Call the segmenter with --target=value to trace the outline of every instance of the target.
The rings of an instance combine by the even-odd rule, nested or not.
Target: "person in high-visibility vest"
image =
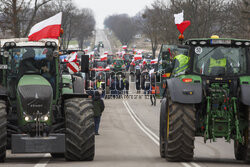
[[[172,73],[173,74],[175,75],[180,73],[184,71],[188,68],[188,64],[190,57],[187,56],[183,54],[180,54],[174,57],[174,59],[173,68],[174,66]]]
[[[220,48],[217,48],[206,64],[207,64],[205,70],[207,74],[212,75],[218,75],[228,73],[233,73],[233,69],[230,64],[229,61],[221,51]]]

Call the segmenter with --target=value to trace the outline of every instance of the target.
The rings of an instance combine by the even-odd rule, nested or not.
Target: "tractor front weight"
[[[237,98],[235,97],[230,97],[230,92],[228,84],[226,83],[220,84],[222,83],[212,83],[209,88],[208,91],[208,96],[206,97],[207,103],[206,111],[206,115],[204,123],[205,123],[204,142],[208,139],[212,140],[214,143],[216,140],[216,138],[220,138],[224,137],[227,142],[229,142],[232,138],[242,143],[242,137],[240,132],[239,121],[237,117],[237,103],[236,105]],[[233,133],[231,132],[235,132],[235,134]]]

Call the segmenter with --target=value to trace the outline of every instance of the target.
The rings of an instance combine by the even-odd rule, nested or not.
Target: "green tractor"
[[[6,158],[6,149],[11,149],[12,153],[50,153],[52,157],[65,157],[66,160],[75,161],[81,161],[85,160],[90,161],[94,159],[95,143],[94,129],[93,108],[92,103],[87,94],[77,87],[82,80],[73,75],[63,74],[60,68],[58,52],[58,40],[49,39],[32,42],[27,39],[10,39],[6,40],[1,40],[0,70],[0,156],[0,161],[4,162]],[[88,68],[88,63],[82,63],[81,70]]]
[[[192,161],[194,153],[194,141],[196,136],[200,136],[204,137],[204,143],[208,140],[215,142],[219,138],[224,138],[227,143],[234,139],[234,147],[235,159],[250,162],[250,97],[250,40],[210,38],[204,39],[193,39],[187,40],[182,48],[186,47],[188,51],[189,61],[188,67],[184,72],[173,75],[167,80],[166,87],[166,92],[161,104],[160,123],[160,153],[161,157],[165,158],[169,161]]]

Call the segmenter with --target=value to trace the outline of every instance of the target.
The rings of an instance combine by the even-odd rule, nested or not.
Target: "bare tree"
[[[134,36],[137,32],[137,26],[135,20],[127,15],[128,14],[121,14],[117,15],[113,15],[106,18],[104,22],[104,25],[114,32],[116,36],[120,41],[123,45],[129,45]]]
[[[34,23],[35,18],[38,11],[42,6],[51,1],[52,0],[28,0],[30,1],[22,0],[1,0],[0,3],[1,23],[3,23],[3,29],[10,29],[12,32],[14,37],[18,37],[27,36],[31,27]]]
[[[77,16],[78,20],[78,24],[76,28],[78,29],[77,34],[77,36],[79,48],[83,49],[83,45],[85,40],[92,36],[93,34],[92,32],[94,31],[96,22],[95,21],[93,13],[94,12],[90,9],[81,9],[79,14]]]

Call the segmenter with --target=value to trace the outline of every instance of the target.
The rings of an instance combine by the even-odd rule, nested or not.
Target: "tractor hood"
[[[17,96],[19,100],[20,109],[27,114],[31,116],[35,116],[38,112],[42,115],[44,115],[48,113],[51,107],[53,95],[53,91],[51,86],[49,82],[42,76],[38,75],[24,75],[19,81],[17,88]]]

